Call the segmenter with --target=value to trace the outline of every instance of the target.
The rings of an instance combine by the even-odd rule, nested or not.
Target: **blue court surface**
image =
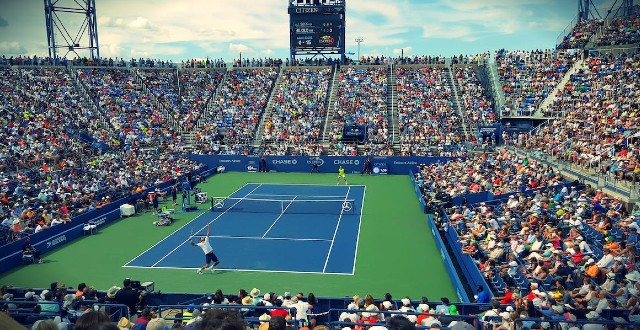
[[[191,221],[129,262],[123,267],[196,269],[203,265],[205,260],[202,250],[191,245],[191,239],[195,242],[206,233],[207,224],[211,224],[210,242],[221,262],[216,269],[226,270],[315,273],[354,275],[358,238],[366,186],[263,184],[247,184],[226,198],[213,198],[214,207]]]

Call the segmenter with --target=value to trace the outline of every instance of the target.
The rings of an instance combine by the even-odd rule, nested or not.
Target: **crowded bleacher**
[[[173,119],[177,121],[176,125],[187,131],[193,130],[200,116],[206,108],[223,76],[222,72],[209,70],[184,70],[179,73],[174,70],[142,70],[138,72],[141,77],[145,85],[150,89],[157,99],[165,108]]]
[[[219,139],[225,142],[227,152],[242,154],[249,154],[260,120],[263,114],[278,74],[275,68],[236,70],[228,72],[225,79],[218,88],[215,97],[211,100],[212,108],[204,113],[203,122],[206,130],[199,133],[201,137],[212,142]],[[210,143],[203,145],[208,148]]]
[[[286,149],[288,145],[294,149],[292,153],[303,155],[308,153],[314,154],[313,147],[321,137],[326,111],[326,103],[328,87],[331,76],[331,68],[318,69],[290,70],[285,71],[280,85],[275,92],[273,108],[270,116],[264,119],[264,132],[262,138],[263,142],[276,145],[285,145],[279,148]]]
[[[431,67],[400,67],[395,71],[398,78],[398,115],[401,144],[401,155],[422,155],[432,154],[431,146],[441,151],[457,150],[464,140],[458,130],[462,125],[462,117],[453,111],[452,94],[451,86],[447,82],[448,73],[444,67],[437,66]]]
[[[637,82],[638,55],[622,55],[615,56],[592,56],[586,59],[583,67],[571,76],[564,89],[558,95],[547,111],[551,115],[561,115],[565,120],[551,122],[547,125],[540,127],[533,135],[526,134],[515,144],[523,148],[541,154],[547,154],[585,169],[593,169],[598,172],[608,174],[620,180],[636,181],[639,171],[637,165],[638,148],[634,141],[638,133],[637,104],[637,92],[634,87]]]
[[[500,50],[495,59],[498,66],[498,71],[507,103],[516,115],[533,115],[538,107],[548,96],[576,61],[577,57],[576,52],[563,50],[513,51]]]
[[[330,141],[335,142],[341,140],[344,126],[353,123],[360,124],[366,127],[367,133],[367,140],[373,143],[385,143],[388,139],[387,87],[387,68],[383,66],[379,67],[352,67],[341,69],[336,95],[335,111],[331,125]]]

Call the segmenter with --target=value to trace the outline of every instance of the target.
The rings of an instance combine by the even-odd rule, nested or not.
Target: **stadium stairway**
[[[397,88],[397,78],[393,64],[393,63],[388,64],[387,79],[387,111],[389,123],[388,132],[394,147],[394,151],[398,152],[400,147],[400,139],[398,130],[399,124],[398,111]]]
[[[212,100],[216,100],[220,98],[221,89],[220,86],[225,86],[229,78],[229,71],[227,70],[224,75],[223,79],[218,85],[214,94],[207,102],[206,106],[198,120],[195,126],[198,130],[204,127],[207,118],[212,118],[215,112]]]
[[[71,66],[68,70],[70,76],[74,84],[75,92],[82,96],[83,104],[88,108],[93,109],[93,113],[97,114],[99,117],[101,126],[108,129],[109,137],[115,138],[115,134],[112,129],[110,122],[106,116],[104,111],[101,111],[98,105],[92,97],[90,97],[87,86],[84,83],[78,76],[78,72]]]
[[[282,86],[284,66],[280,66],[280,67],[277,79],[271,91],[268,102],[262,115],[260,121],[253,143],[253,147],[259,147],[263,142],[263,136],[265,129],[265,119],[271,118],[275,104],[274,100],[277,92]]]
[[[555,87],[545,100],[539,106],[534,115],[534,117],[544,117],[543,110],[549,107],[557,98],[558,93],[564,90],[566,86],[566,83],[570,80],[571,76],[583,68],[584,60],[580,59],[573,64],[572,68],[567,71],[559,83]]]
[[[329,141],[330,139],[328,130],[333,118],[336,106],[336,98],[339,82],[340,73],[337,66],[334,65],[332,69],[332,78],[329,84],[328,89],[329,91],[327,96],[326,109],[326,116],[324,124],[322,130],[322,139],[321,141],[323,148],[328,149],[329,147]]]
[[[211,102],[217,94],[218,88],[221,85],[217,85],[215,88],[214,92],[210,94],[205,103],[202,109],[198,109],[198,112],[196,121],[196,125],[194,125],[191,129],[192,131],[197,129],[197,124],[209,108]],[[182,93],[180,93],[180,97],[182,97],[182,94],[189,94],[184,90],[184,88]],[[190,95],[185,95],[186,98]],[[223,77],[226,77],[226,73],[225,76]]]
[[[141,74],[139,70],[132,70],[135,76],[137,81],[142,87],[144,92],[149,95],[154,101],[156,106],[160,111],[161,116],[165,122],[166,122],[179,132],[181,131],[180,125],[176,123],[175,118],[171,114],[172,111],[169,110],[164,103],[159,100],[156,94],[152,92],[147,83]],[[177,91],[178,88],[173,85],[174,91]]]
[[[453,67],[445,66],[444,70],[446,71],[445,78],[446,76],[447,85],[453,92],[452,97],[452,101],[453,107],[461,119],[462,124],[461,127],[458,127],[458,132],[466,139],[470,131],[465,118],[460,100],[458,93],[457,82],[453,75]]]
[[[195,146],[196,142],[195,133],[193,132],[182,132],[181,135],[181,141],[183,142],[186,147],[190,147]]]
[[[499,75],[495,61],[492,56],[490,59],[485,60],[479,67],[481,75],[485,77],[487,83],[489,93],[491,94],[497,109],[501,109],[506,106],[506,100],[504,94],[502,85],[499,80]]]

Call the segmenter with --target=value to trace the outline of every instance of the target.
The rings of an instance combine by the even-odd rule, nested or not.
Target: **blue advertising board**
[[[389,174],[387,163],[381,162],[376,162],[378,163],[373,163],[372,169],[372,173],[374,174],[383,175]]]
[[[440,252],[441,258],[448,273],[454,287],[459,302],[471,302],[466,292],[459,275],[456,270],[450,255],[447,251],[444,241],[441,237],[436,225],[433,219],[434,215],[429,214],[431,215],[427,215],[427,220],[435,243],[437,248]]]
[[[265,156],[267,171],[272,172],[311,172],[313,161],[317,162],[319,172],[324,173],[336,173],[340,165],[344,168],[346,173],[358,174],[362,172],[366,158],[366,156],[321,156],[317,157],[303,156]],[[411,171],[417,169],[418,165],[425,164],[427,165],[438,162],[445,162],[450,159],[454,159],[457,157],[423,157],[413,156],[409,157],[391,156],[372,156],[371,159],[374,169],[378,167],[378,174],[399,174],[406,175]],[[245,172],[249,171],[253,172],[259,162],[260,156],[228,155],[186,155],[187,157],[204,164],[211,168],[215,168],[218,166],[224,166],[227,171]]]
[[[94,223],[98,228],[102,227],[121,218],[120,210],[120,206],[127,203],[131,199],[137,200],[155,190],[156,188],[168,193],[171,186],[171,182],[166,182],[129,196],[121,198],[111,203],[93,211],[73,217],[71,223],[57,225],[43,231],[30,235],[32,245],[43,254],[61,246],[71,241],[84,235],[84,225],[90,222]],[[22,246],[25,239],[21,239],[0,247],[0,273],[5,272],[22,264]],[[200,174],[206,176],[216,173],[212,170],[203,165]]]

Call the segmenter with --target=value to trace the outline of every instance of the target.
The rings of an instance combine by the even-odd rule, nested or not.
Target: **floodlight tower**
[[[590,11],[592,3],[592,1],[590,0],[578,0],[579,4],[578,13],[578,21],[580,22],[589,20],[591,15]]]
[[[362,43],[366,40],[362,37],[357,37],[355,40],[355,41],[358,45],[358,51],[357,53],[358,57],[358,61],[360,61],[360,49],[361,43]]]
[[[65,58],[71,51],[80,57],[77,50],[89,50],[91,60],[100,59],[99,50],[97,24],[95,0],[79,0],[69,1],[68,5],[58,5],[62,0],[44,0],[45,15],[49,55],[52,58],[59,56],[58,49],[63,49],[67,51],[61,57]],[[58,13],[76,14],[75,16],[84,15],[84,19],[75,36],[70,33],[62,19]],[[85,36],[89,36],[87,43]],[[57,39],[62,38],[62,42]],[[55,35],[58,31],[58,36]]]
[[[624,13],[625,17],[628,17],[633,15],[634,0],[624,0],[622,5],[624,8]]]

